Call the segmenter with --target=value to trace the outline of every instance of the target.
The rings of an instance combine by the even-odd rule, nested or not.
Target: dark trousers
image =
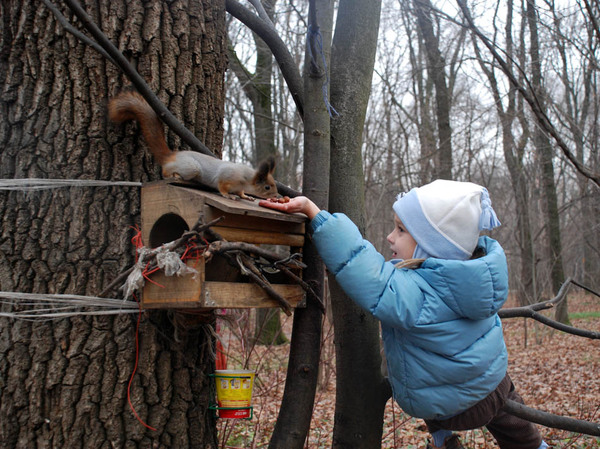
[[[444,420],[425,420],[430,432],[434,432],[441,429],[452,430],[469,430],[485,426],[494,437],[501,449],[537,449],[543,441],[535,425],[528,421],[505,413],[502,409],[507,399],[522,403],[524,403],[522,398],[516,391],[508,373],[495,390],[487,397],[467,410],[451,418]]]

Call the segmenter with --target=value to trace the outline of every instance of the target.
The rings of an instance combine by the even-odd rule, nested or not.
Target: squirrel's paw
[[[227,193],[228,194],[222,193],[221,194],[222,196],[229,199],[234,200],[236,201],[240,199],[240,197],[236,195]]]

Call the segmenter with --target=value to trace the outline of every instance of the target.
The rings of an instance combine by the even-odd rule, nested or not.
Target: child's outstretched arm
[[[356,225],[343,213],[331,214],[325,210],[321,211],[310,199],[300,196],[292,199],[287,203],[276,200],[261,200],[258,205],[290,213],[303,213],[311,219],[312,241],[328,269],[336,278],[340,285],[355,302],[386,324],[395,327],[407,328],[415,324],[421,310],[423,295],[416,280],[421,281],[420,276],[415,274],[413,270],[397,270],[392,263],[386,263],[384,256],[378,253],[374,246],[364,239]],[[411,298],[410,302],[402,299]]]
[[[259,205],[265,207],[288,213],[302,213],[308,216],[308,218],[312,220],[320,211],[316,204],[306,197],[304,196],[299,196],[291,199],[286,203],[279,203],[276,199],[259,201]]]

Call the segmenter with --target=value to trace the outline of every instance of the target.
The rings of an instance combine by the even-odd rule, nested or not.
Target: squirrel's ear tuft
[[[260,163],[257,169],[257,175],[259,179],[265,179],[268,175],[273,173],[276,164],[274,156],[269,156],[264,160]]]
[[[268,165],[269,169],[268,171],[272,174],[275,168],[276,164],[276,160],[274,156],[272,155],[270,156],[268,156],[265,161]]]

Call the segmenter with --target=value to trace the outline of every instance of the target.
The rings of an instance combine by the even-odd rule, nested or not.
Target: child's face
[[[387,240],[390,244],[390,248],[393,254],[392,259],[410,259],[412,258],[417,244],[413,237],[408,232],[396,214],[394,214],[394,230],[387,236]]]

